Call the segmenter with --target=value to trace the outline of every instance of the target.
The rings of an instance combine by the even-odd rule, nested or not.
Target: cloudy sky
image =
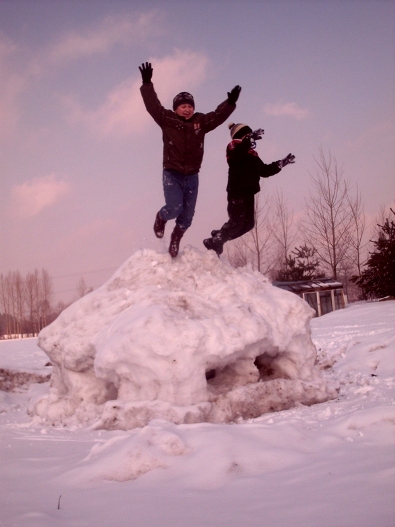
[[[146,113],[139,90],[141,79],[138,66],[147,60],[153,63],[155,88],[163,105],[170,108],[173,96],[184,89],[194,94],[197,111],[212,111],[236,84],[243,86],[239,103],[230,120],[266,129],[263,140],[258,143],[258,153],[266,163],[294,153],[297,162],[266,182],[263,193],[281,191],[289,207],[298,215],[310,190],[319,148],[334,155],[352,184],[358,184],[368,217],[375,217],[381,206],[395,203],[395,1],[200,0],[196,1],[74,0],[0,0],[0,272],[19,270],[24,273],[45,267],[53,277],[58,298],[68,299],[82,276],[90,286],[99,287],[135,250],[146,247],[164,250],[163,242],[156,240],[151,229],[156,212],[163,204],[161,180],[162,143],[160,129]],[[230,134],[225,124],[207,136],[195,221],[182,241],[203,249],[201,240],[226,220],[226,193],[227,168],[224,152]]]

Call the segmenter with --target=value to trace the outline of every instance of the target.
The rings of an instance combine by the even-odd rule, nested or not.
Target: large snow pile
[[[147,425],[152,419],[160,418],[175,423],[207,422],[220,423],[259,416],[267,412],[289,408],[299,403],[309,405],[327,400],[336,396],[335,386],[323,378],[315,365],[316,349],[311,339],[310,326],[313,311],[297,296],[272,286],[264,276],[247,268],[235,269],[218,259],[214,253],[187,247],[177,259],[148,249],[136,252],[103,286],[73,304],[39,334],[39,345],[51,359],[53,370],[49,391],[32,403],[30,411],[53,423],[94,423],[97,428],[126,429]]]

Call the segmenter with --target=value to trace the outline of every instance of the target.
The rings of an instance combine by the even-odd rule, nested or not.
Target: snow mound
[[[102,287],[84,297],[62,312],[58,319],[41,331],[37,344],[48,355],[53,365],[49,393],[30,404],[30,412],[55,424],[88,423],[100,428],[125,430],[145,425],[154,419],[163,419],[175,423],[211,422],[220,423],[256,417],[264,413],[289,408],[299,403],[309,405],[336,397],[336,388],[324,379],[315,365],[316,349],[311,339],[310,324],[313,312],[307,304],[295,295],[272,286],[264,275],[247,268],[233,269],[210,251],[204,253],[187,246],[177,259],[151,250],[141,250],[132,255]]]

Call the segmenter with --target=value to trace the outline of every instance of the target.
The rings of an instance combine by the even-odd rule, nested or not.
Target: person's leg
[[[223,225],[219,232],[215,237],[219,237],[225,242],[239,237],[241,232],[243,231],[246,220],[246,210],[245,197],[239,198],[230,198],[228,201],[228,206],[227,208],[229,220]]]
[[[223,250],[223,246],[227,241],[239,237],[243,229],[246,222],[245,215],[245,202],[244,198],[228,198],[228,206],[227,208],[229,220],[223,225],[221,229],[216,231],[212,231],[212,237],[204,240],[203,243],[207,249],[214,250],[219,257]]]
[[[179,228],[185,231],[189,228],[192,222],[194,216],[196,205],[198,193],[199,181],[199,177],[197,173],[193,175],[188,175],[184,176],[183,183],[183,194],[182,209],[178,215],[176,220],[176,224],[180,227]]]
[[[183,207],[184,194],[183,183],[183,179],[185,176],[174,171],[163,169],[163,188],[165,200],[165,205],[159,210],[159,217],[163,220],[168,221],[177,217],[181,214]]]
[[[235,229],[235,231],[228,240],[232,240],[242,236],[251,230],[252,230],[255,225],[255,199],[254,195],[249,195],[244,197],[243,198],[243,204],[238,206],[238,207],[242,206],[243,210],[242,212],[236,210],[236,214],[238,214],[239,224],[239,229]],[[237,216],[236,219],[237,222]]]

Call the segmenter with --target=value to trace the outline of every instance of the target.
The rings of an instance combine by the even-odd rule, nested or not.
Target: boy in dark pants
[[[173,258],[177,256],[181,238],[192,223],[197,197],[199,180],[198,175],[203,158],[205,134],[213,130],[225,121],[235,109],[241,89],[238,85],[228,93],[228,98],[213,111],[206,114],[195,112],[195,106],[193,96],[187,92],[182,92],[175,96],[173,103],[173,111],[163,107],[158,98],[151,81],[153,70],[150,63],[146,62],[140,68],[143,83],[140,89],[146,109],[162,130],[164,147],[163,152],[163,185],[165,200],[165,204],[156,215],[154,226],[155,235],[159,238],[163,237],[167,221],[176,218],[176,224],[171,236],[169,252]]]
[[[236,124],[229,124],[232,141],[228,144],[226,153],[229,169],[228,174],[227,195],[228,205],[227,209],[229,218],[220,230],[212,230],[211,237],[202,241],[206,248],[213,250],[220,256],[223,251],[223,246],[226,242],[240,237],[252,229],[255,223],[254,195],[260,191],[260,177],[269,177],[280,172],[282,168],[288,164],[295,162],[295,156],[290,154],[285,158],[267,165],[260,159],[255,149],[255,141],[261,139],[264,132],[261,128],[253,132],[249,126],[240,123]]]

